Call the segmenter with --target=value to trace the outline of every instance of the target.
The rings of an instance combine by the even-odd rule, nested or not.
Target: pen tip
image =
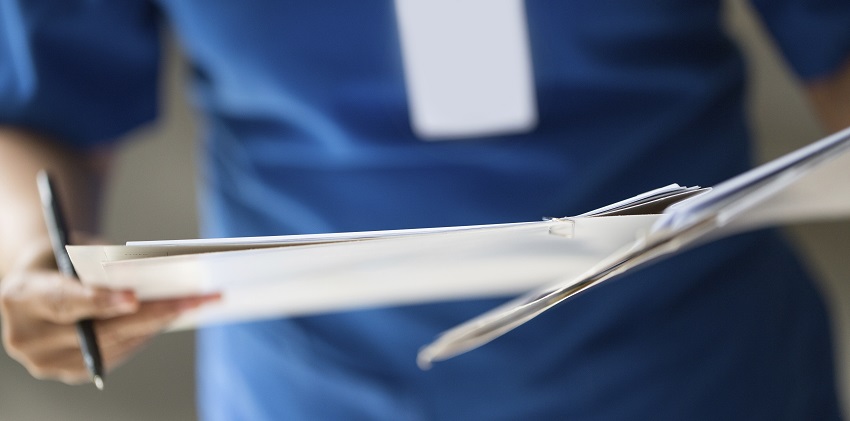
[[[417,364],[421,371],[425,371],[429,370],[432,366],[434,359],[431,351],[428,347],[421,349],[417,357]]]
[[[94,375],[92,379],[96,387],[101,391],[103,391],[104,387],[104,383],[102,379],[99,375]]]

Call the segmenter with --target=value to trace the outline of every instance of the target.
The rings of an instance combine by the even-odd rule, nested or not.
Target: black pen
[[[43,170],[37,174],[37,183],[45,220],[52,247],[58,268],[63,275],[77,279],[77,275],[65,247],[69,243],[67,228],[63,215],[59,198],[47,172]],[[92,319],[85,319],[77,322],[76,327],[80,346],[85,364],[93,382],[99,390],[103,390],[103,369],[102,358],[95,333]]]

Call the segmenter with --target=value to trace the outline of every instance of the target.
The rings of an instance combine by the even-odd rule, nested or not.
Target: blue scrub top
[[[423,142],[411,132],[393,5],[390,0],[188,1],[0,1],[0,122],[40,130],[82,149],[95,148],[155,117],[160,28],[166,24],[175,32],[191,64],[194,101],[204,118],[201,179],[203,232],[208,236],[240,236],[384,229],[526,221],[546,215],[573,215],[665,184],[711,185],[750,167],[742,100],[744,73],[741,57],[721,29],[719,0],[671,0],[525,1],[540,123],[531,133],[447,142]],[[826,419],[838,417],[830,338],[823,306],[804,271],[773,232],[762,231],[703,247],[587,292],[484,347],[421,372],[415,365],[416,351],[439,332],[495,306],[500,300],[463,301],[367,310],[207,328],[199,331],[199,405],[204,419]],[[850,53],[850,3],[843,0],[753,0],[795,71],[805,79],[833,72]]]

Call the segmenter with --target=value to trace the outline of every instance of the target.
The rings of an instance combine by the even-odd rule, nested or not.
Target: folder
[[[212,323],[222,323],[449,300],[524,295],[446,332],[421,350],[418,361],[422,367],[481,346],[570,297],[607,280],[700,243],[763,226],[805,220],[850,217],[850,128],[710,188],[668,185],[577,216],[505,224],[308,235],[141,242],[130,242],[125,245],[67,246],[81,281],[89,285],[134,290],[142,301],[221,291],[222,301],[188,313],[175,322],[171,329],[184,329]]]

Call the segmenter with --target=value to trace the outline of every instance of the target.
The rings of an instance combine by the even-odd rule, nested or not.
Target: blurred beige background
[[[125,366],[107,377],[105,392],[99,393],[91,386],[69,386],[32,379],[23,368],[4,354],[0,352],[0,421],[11,420],[190,420],[197,417],[194,406],[194,384],[193,337],[191,333],[174,333],[160,336],[143,352]],[[181,66],[177,60],[170,60],[165,71],[167,77],[162,115],[158,124],[133,135],[122,152],[117,172],[108,196],[105,229],[107,238],[116,243],[132,240],[182,238],[196,238],[194,142],[196,131],[182,95]],[[751,110],[762,160],[772,158],[818,138],[823,134],[793,80],[759,25],[740,0],[728,0],[728,19],[730,32],[741,40],[741,45],[748,58],[754,82],[751,86]],[[814,270],[823,276],[822,289],[833,314],[838,345],[837,356],[847,356],[850,340],[850,221],[793,227],[790,232],[799,242],[802,253],[809,258]],[[850,401],[850,370],[842,358],[840,375],[845,403]]]

